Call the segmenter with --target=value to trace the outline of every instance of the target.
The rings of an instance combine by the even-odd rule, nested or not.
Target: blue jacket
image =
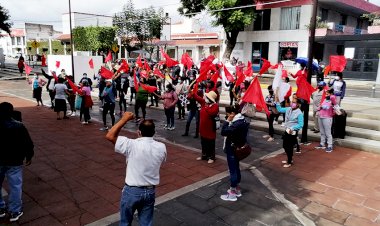
[[[296,131],[301,130],[304,124],[304,119],[302,111],[299,108],[293,111],[291,107],[281,107],[277,102],[276,107],[279,113],[285,113],[285,126],[286,128],[290,128],[291,130]]]
[[[222,127],[221,131],[221,135],[226,137],[225,148],[225,150],[231,148],[232,150],[232,145],[235,145],[236,147],[240,147],[247,143],[247,137],[249,126],[249,124],[241,114],[237,114],[232,122],[225,121]]]

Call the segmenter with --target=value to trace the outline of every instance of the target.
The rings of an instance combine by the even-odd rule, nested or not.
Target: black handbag
[[[247,143],[246,144],[240,147],[235,147],[234,150],[235,157],[240,161],[246,158],[251,154],[252,150],[251,146]]]

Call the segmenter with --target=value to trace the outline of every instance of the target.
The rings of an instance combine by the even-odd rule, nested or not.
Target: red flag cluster
[[[129,72],[129,65],[124,61],[123,61],[120,67],[117,71],[117,73],[120,73],[120,71]]]
[[[164,57],[166,61],[165,63],[168,68],[169,66],[169,68],[179,64],[179,62],[175,60],[171,59],[167,53],[165,53],[163,49],[161,49],[161,53],[163,57]]]
[[[157,68],[155,68],[153,72],[154,74],[155,75],[156,75],[164,79],[165,77],[165,75]]]
[[[112,71],[109,70],[102,66],[100,70],[100,72],[101,76],[105,79],[111,79],[113,76],[114,75]]]
[[[189,56],[187,52],[183,54],[181,59],[181,63],[186,66],[188,70],[192,67],[194,63],[193,62],[192,58]]]

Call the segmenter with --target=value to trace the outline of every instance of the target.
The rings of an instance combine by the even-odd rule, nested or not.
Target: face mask
[[[205,101],[208,105],[209,104],[212,102],[207,98],[205,96]]]
[[[326,100],[330,100],[330,96],[326,96]]]
[[[340,80],[340,77],[339,76],[335,76],[336,81],[337,80]]]
[[[291,103],[291,108],[293,109],[297,108],[297,104],[295,103]]]

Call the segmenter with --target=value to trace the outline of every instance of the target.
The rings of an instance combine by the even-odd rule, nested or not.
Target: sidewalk
[[[184,121],[176,121],[177,130],[169,132],[162,130],[159,125],[163,115],[161,110],[147,109],[149,116],[155,118],[158,125],[158,139],[173,141],[168,144],[168,160],[161,171],[161,183],[158,190],[155,212],[155,225],[219,225],[342,225],[353,226],[380,225],[380,155],[373,154],[335,146],[333,153],[326,153],[322,150],[314,150],[316,143],[302,147],[302,154],[294,156],[295,165],[287,169],[282,168],[281,162],[285,157],[282,150],[275,152],[281,144],[280,138],[273,143],[267,143],[261,137],[263,133],[256,131],[251,131],[254,153],[240,165],[250,168],[242,172],[242,184],[243,196],[236,202],[224,202],[219,197],[228,189],[227,164],[221,157],[211,166],[203,162],[193,161],[199,154],[193,150],[199,148],[199,140],[194,141],[192,137],[180,139]],[[1,83],[0,85],[0,101],[11,101],[23,114],[23,118],[35,143],[36,155],[32,165],[24,170],[24,208],[25,214],[20,220],[20,225],[83,225],[97,221],[94,225],[107,225],[98,220],[111,215],[113,225],[117,225],[117,215],[121,188],[124,180],[125,162],[124,157],[113,152],[112,145],[104,139],[104,132],[99,131],[101,124],[95,123],[85,126],[80,125],[78,118],[58,122],[50,109],[36,107],[34,102],[10,96],[5,93],[12,93],[31,100],[31,90],[17,82]],[[125,127],[131,131],[135,130],[135,124],[130,124]],[[99,117],[99,113],[93,112],[93,118]],[[219,149],[221,139],[217,138],[217,145]],[[224,156],[220,149],[216,153]],[[122,134],[132,134],[126,130]]]

